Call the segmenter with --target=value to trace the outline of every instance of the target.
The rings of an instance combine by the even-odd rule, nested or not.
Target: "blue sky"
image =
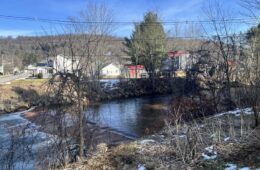
[[[175,21],[198,20],[202,20],[206,19],[203,12],[203,7],[209,0],[94,0],[90,1],[82,0],[1,0],[0,5],[0,15],[21,16],[40,18],[65,20],[70,16],[77,16],[79,12],[87,8],[87,3],[96,1],[100,3],[105,3],[113,12],[115,22],[116,21],[138,21],[142,20],[144,13],[150,10],[158,12],[161,19],[165,21]],[[47,30],[53,27],[53,25],[49,25],[45,23],[39,22],[36,19],[34,22],[28,21],[9,20],[0,18],[0,36],[5,36],[10,35],[14,36],[21,35],[31,35],[42,34],[43,28]],[[231,12],[233,18],[246,17],[242,15],[245,11],[239,4],[240,0],[218,0],[222,2],[223,6]],[[133,28],[133,24],[124,24],[117,26],[117,28],[112,34],[119,36],[129,36]],[[249,25],[241,24],[237,29],[242,31],[248,28]],[[166,31],[172,30],[172,25],[165,25]]]

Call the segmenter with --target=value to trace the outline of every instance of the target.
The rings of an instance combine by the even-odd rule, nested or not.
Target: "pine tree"
[[[160,65],[162,57],[163,57],[165,52],[166,36],[162,25],[160,22],[158,17],[156,13],[152,12],[147,12],[144,17],[143,21],[137,24],[135,24],[135,28],[130,38],[125,38],[125,43],[124,43],[127,48],[127,53],[131,56],[133,64],[141,64],[145,66],[147,72],[149,73],[150,77],[154,77],[155,75],[156,69],[158,69]]]

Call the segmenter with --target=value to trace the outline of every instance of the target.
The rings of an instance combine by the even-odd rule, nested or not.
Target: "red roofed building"
[[[189,53],[184,51],[171,51],[167,53],[167,57],[172,59],[173,69],[174,71],[179,70],[186,70],[188,61]]]
[[[189,53],[184,51],[169,51],[171,52],[167,52],[167,57],[186,57],[184,56],[189,55]]]
[[[147,71],[146,71],[144,66],[142,65],[129,65],[128,67],[127,65],[128,75],[127,77],[130,78],[144,78],[148,77]]]
[[[185,71],[189,66],[189,62],[188,62],[190,55],[188,52],[184,51],[170,51],[166,53],[166,57],[162,62],[161,71],[164,72],[173,72],[178,70],[182,70]]]

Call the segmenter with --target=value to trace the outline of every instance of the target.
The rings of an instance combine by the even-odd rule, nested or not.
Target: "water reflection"
[[[136,98],[130,99],[118,100],[107,102],[101,103],[103,104],[93,106],[86,111],[86,115],[92,115],[88,117],[89,120],[98,124],[103,127],[109,127],[130,135],[138,137],[142,136],[146,133],[150,133],[156,130],[162,126],[163,122],[163,117],[165,114],[167,105],[172,98],[169,96],[151,96],[149,97]]]

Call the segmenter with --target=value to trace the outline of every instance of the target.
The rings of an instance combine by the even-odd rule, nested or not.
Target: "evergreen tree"
[[[145,14],[144,19],[141,23],[135,24],[135,28],[130,38],[125,38],[125,46],[128,48],[127,53],[131,56],[133,64],[140,64],[144,65],[150,76],[150,77],[154,77],[156,69],[158,69],[160,65],[162,57],[163,57],[165,52],[166,36],[162,25],[160,22],[158,17],[156,13],[152,12],[149,12]]]

